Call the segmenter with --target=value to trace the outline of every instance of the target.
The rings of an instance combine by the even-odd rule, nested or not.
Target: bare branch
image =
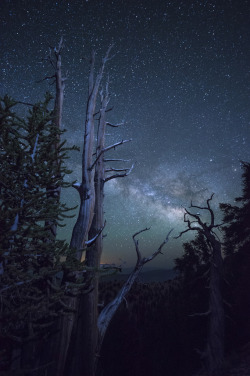
[[[178,239],[179,238],[184,234],[190,231],[195,230],[197,231],[199,228],[197,227],[195,228],[189,228],[181,232],[178,236],[174,237],[174,239]]]
[[[150,261],[156,257],[160,253],[162,248],[167,242],[172,229],[168,234],[165,240],[160,246],[157,251],[153,253],[150,257],[142,259],[138,244],[138,240],[134,238],[141,233],[149,230],[149,228],[146,228],[140,231],[139,231],[133,235],[133,240],[135,245],[137,256],[137,262],[134,269],[129,276],[127,280],[117,295],[115,299],[106,306],[101,312],[98,319],[99,339],[97,349],[97,357],[99,354],[106,331],[114,315],[122,302],[125,298],[127,294],[130,290],[143,267],[145,263]]]
[[[51,79],[56,78],[56,75],[54,74],[50,76],[47,76],[44,78],[40,80],[36,81],[36,83],[40,83],[46,80],[50,80]]]
[[[214,215],[213,211],[210,206],[210,202],[213,198],[214,194],[213,192],[211,196],[206,202],[207,202],[207,206],[206,207],[202,207],[195,205],[194,206],[191,201],[191,205],[190,208],[196,208],[201,210],[205,210],[209,211],[211,220],[209,228],[211,229],[215,226],[214,223]]]
[[[105,173],[110,172],[121,172],[130,170],[130,168],[122,168],[118,169],[110,167],[111,168],[106,169],[105,172]]]
[[[185,212],[184,216],[187,214],[191,217],[195,218],[197,223],[198,223],[201,227],[203,223],[202,222],[199,214],[194,214],[189,211],[185,208],[186,214]],[[184,222],[186,222],[190,225],[191,224],[190,220],[189,220],[186,218],[184,218]]]
[[[64,46],[63,43],[63,38],[62,36],[58,45],[58,48],[56,48],[55,46],[54,51],[57,56],[60,55],[61,52]]]
[[[52,48],[50,48],[50,52],[48,56],[42,60],[47,61],[51,64],[51,65],[54,71],[55,69],[56,71],[56,65],[52,58],[51,53]]]
[[[132,141],[132,139],[127,139],[129,140],[123,140],[107,147],[101,151],[103,153],[112,149],[115,149],[116,147],[128,142]]]
[[[105,183],[110,180],[112,179],[125,177],[129,175],[132,171],[134,167],[134,164],[133,164],[130,169],[124,169],[125,172],[122,174],[116,174],[108,177],[104,180],[104,184]]]
[[[20,104],[21,104],[34,107],[34,104],[33,104],[26,102],[18,101],[15,103]]]
[[[133,235],[133,240],[135,245],[137,256],[137,261],[136,265],[139,265],[141,262],[141,254],[139,250],[139,241],[135,239],[135,237],[143,232],[150,230],[150,228],[146,228],[142,230],[141,230]]]
[[[130,140],[123,140],[107,147],[101,150],[96,159],[93,163],[91,167],[90,166],[90,170],[92,170],[99,159],[104,153],[112,149],[114,149],[118,146],[123,145],[125,143],[132,141],[132,139],[128,139]],[[95,152],[94,156],[96,154]]]
[[[104,58],[103,59],[103,64],[104,66],[106,62],[112,59],[115,55],[114,55],[110,57],[109,56],[110,52],[114,45],[115,44],[111,44],[108,49]]]
[[[106,113],[112,111],[114,107],[115,106],[110,107],[109,109],[105,110]]]
[[[211,231],[213,229],[211,228],[219,227],[219,225],[214,225],[214,214],[211,208],[210,207],[209,203],[213,197],[214,194],[212,194],[211,198],[207,200],[207,207],[202,207],[194,205],[193,204],[191,200],[191,203],[190,208],[196,208],[202,210],[208,210],[210,213],[211,218],[211,222],[209,226],[201,220],[200,214],[198,213],[195,214],[191,212],[185,208],[184,218],[184,222],[187,223],[188,228],[180,233],[175,239],[176,239],[180,238],[183,234],[188,232],[191,231],[196,231],[204,233],[204,231],[208,231],[207,230]],[[188,217],[188,216],[195,219],[194,221],[191,221]]]
[[[108,126],[116,128],[122,125],[124,125],[124,122],[116,124],[111,124],[110,122],[106,122],[106,126],[107,124]]]
[[[76,183],[72,184],[73,189],[74,188],[79,192],[82,186],[82,184],[78,182],[74,182]]]
[[[142,260],[143,264],[144,264],[154,259],[158,254],[162,254],[161,249],[162,251],[163,246],[168,242],[169,238],[170,235],[173,230],[172,228],[167,235],[166,239],[163,242],[155,252],[150,256],[146,258],[145,258]]]
[[[129,162],[132,160],[128,159],[129,160],[121,159],[105,159],[102,161],[107,162]]]
[[[208,211],[210,214],[210,224],[208,225],[204,222],[202,221],[199,213],[195,214],[189,211],[185,208],[184,221],[184,222],[188,224],[188,230],[184,232],[186,232],[189,230],[193,230],[202,231],[203,233],[207,232],[207,231],[212,233],[217,236],[212,230],[221,226],[222,225],[215,225],[214,222],[214,213],[210,206],[210,201],[213,199],[214,193],[213,193],[210,198],[206,200],[207,206],[201,207],[203,206],[194,205],[191,200],[191,203],[190,208],[194,208]],[[195,218],[195,221],[190,221],[190,219],[186,217],[188,214],[191,218]],[[200,227],[194,226],[196,227],[191,227],[193,226],[191,225],[195,223],[197,223]]]
[[[87,241],[85,241],[85,245],[88,247],[92,246],[97,239],[99,237],[103,230],[106,224],[106,221],[105,221],[103,226],[100,229],[96,235],[91,239]]]
[[[114,106],[110,107],[109,109],[105,110],[105,113],[109,112],[113,110]],[[100,113],[100,110],[99,110],[93,114],[93,118],[94,117]]]

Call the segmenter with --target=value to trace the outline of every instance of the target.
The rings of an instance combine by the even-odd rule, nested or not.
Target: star
[[[54,86],[40,80],[51,73],[51,68],[44,60],[49,51],[49,46],[55,46],[63,34],[65,43],[62,57],[63,71],[67,76],[63,114],[63,123],[67,131],[66,135],[69,145],[83,146],[83,140],[89,66],[88,61],[92,49],[96,49],[96,70],[110,43],[114,42],[114,57],[108,62],[104,82],[109,74],[112,111],[108,112],[108,122],[125,124],[107,135],[107,145],[126,139],[134,139],[130,144],[109,154],[118,158],[130,159],[131,163],[136,162],[135,168],[127,178],[107,183],[105,189],[105,215],[107,222],[104,249],[105,260],[116,262],[120,257],[131,266],[136,258],[131,236],[138,230],[151,226],[151,230],[144,234],[142,251],[151,252],[162,240],[173,226],[176,236],[183,228],[183,206],[187,207],[193,199],[199,206],[214,192],[213,206],[216,216],[220,217],[219,202],[231,202],[241,194],[241,175],[240,160],[250,161],[249,141],[250,137],[249,76],[249,11],[247,2],[177,1],[172,2],[144,0],[129,3],[125,1],[76,1],[72,2],[48,0],[18,2],[3,0],[1,13],[3,21],[0,26],[1,40],[0,85],[0,96],[8,94],[17,100],[34,103],[42,99],[46,91],[54,92]],[[81,180],[81,153],[71,153],[68,165],[73,171],[70,179]],[[168,256],[164,256],[164,263],[169,267],[181,251],[181,243],[173,240],[168,245],[169,251]],[[70,189],[62,193],[62,199],[71,206],[79,204],[76,192]],[[67,226],[59,236],[69,239],[75,219],[67,221]]]

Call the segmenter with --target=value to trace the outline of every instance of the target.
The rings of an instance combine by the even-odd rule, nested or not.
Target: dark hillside
[[[148,268],[144,270],[142,270],[142,271],[140,275],[139,274],[138,282],[145,283],[158,282],[162,282],[167,281],[172,279],[176,276],[176,272],[172,269],[152,269]],[[103,281],[125,281],[127,280],[129,275],[132,270],[132,268],[128,269],[125,269],[112,275],[109,275],[101,277]]]

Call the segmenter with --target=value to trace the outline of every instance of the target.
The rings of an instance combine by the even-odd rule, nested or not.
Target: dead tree
[[[75,184],[74,187],[78,191],[80,198],[80,205],[78,217],[75,225],[73,231],[70,244],[71,248],[75,249],[77,259],[81,261],[82,253],[90,243],[88,245],[88,236],[94,215],[95,201],[95,186],[94,182],[95,174],[95,164],[93,165],[94,161],[95,133],[95,125],[96,103],[101,81],[103,77],[104,70],[106,63],[109,59],[110,50],[112,46],[110,46],[104,58],[99,72],[95,79],[94,74],[95,54],[93,51],[91,58],[89,78],[88,100],[87,104],[85,126],[84,141],[82,159],[82,180],[80,184]]]
[[[56,87],[56,92],[53,113],[53,117],[52,122],[56,127],[59,131],[57,137],[57,145],[51,145],[51,147],[55,153],[58,148],[61,141],[59,132],[62,131],[62,121],[63,103],[64,97],[65,83],[66,77],[63,77],[62,72],[62,60],[61,55],[63,47],[63,37],[61,37],[58,47],[53,48],[55,49],[50,48],[50,53],[46,60],[50,63],[54,71],[53,76],[45,77],[44,80],[49,80],[53,79]],[[60,187],[56,185],[47,186],[48,196],[55,200],[60,201],[60,197],[61,191]],[[57,228],[57,224],[50,221],[46,221],[45,226],[49,228],[53,240],[56,238]],[[55,162],[58,170],[57,178],[61,179],[59,171],[60,169],[60,161],[59,156]],[[51,53],[53,49],[53,54]]]
[[[103,210],[104,184],[108,181],[115,178],[127,176],[132,170],[133,166],[129,168],[114,169],[105,167],[105,156],[107,152],[132,140],[122,140],[110,146],[105,146],[105,139],[106,127],[118,127],[118,124],[112,124],[106,121],[106,113],[110,110],[107,108],[109,101],[108,82],[103,90],[99,88],[102,80],[106,63],[110,59],[109,55],[112,46],[110,46],[103,60],[99,73],[95,76],[94,72],[95,54],[92,52],[89,77],[89,86],[85,126],[84,141],[82,159],[82,183],[74,185],[80,196],[80,203],[79,214],[73,230],[70,246],[75,250],[76,258],[81,262],[83,251],[85,251],[85,264],[87,268],[86,276],[88,280],[92,280],[92,288],[89,293],[81,297],[78,301],[78,308],[73,333],[71,337],[70,354],[71,361],[66,364],[75,375],[85,374],[89,376],[94,374],[95,356],[98,336],[97,325],[98,289],[98,273],[102,251],[102,231],[105,225]],[[101,106],[100,110],[95,110],[99,92],[101,99]],[[117,160],[109,160],[111,164]],[[94,140],[97,135],[97,141]]]
[[[77,361],[77,366],[82,368],[77,368],[75,363],[71,363],[65,372],[74,372],[74,375],[91,375],[95,376],[97,374],[98,362],[100,358],[101,350],[104,338],[108,328],[115,314],[136,280],[145,264],[153,260],[160,254],[162,254],[162,250],[165,244],[169,241],[169,237],[172,230],[170,230],[165,240],[161,244],[156,251],[147,257],[142,257],[139,247],[139,241],[135,238],[143,232],[150,230],[146,228],[132,235],[135,246],[137,257],[137,261],[133,270],[114,300],[107,305],[100,313],[98,317],[96,330],[98,335],[97,340],[94,341],[95,346],[92,353],[90,351],[91,342],[89,342],[89,336],[87,342],[85,336],[86,332],[81,331],[82,327],[82,321],[85,325],[85,320],[78,320],[77,331],[74,335],[80,334],[77,338],[83,338],[83,348],[74,347],[74,350],[80,352],[82,362]],[[83,309],[80,310],[80,315],[89,322],[88,316],[91,315]],[[82,304],[81,308],[86,308],[86,305]],[[90,296],[91,292],[85,295],[86,297]],[[90,331],[94,329],[93,327],[89,327]],[[87,358],[87,356],[92,356],[92,359]],[[80,342],[76,343],[79,347]],[[86,342],[86,346],[84,346],[85,340]],[[87,352],[83,352],[84,348]],[[73,355],[72,351],[70,355]]]
[[[45,60],[49,62],[54,72],[51,76],[47,76],[42,80],[52,80],[52,82],[56,88],[54,106],[52,116],[52,124],[55,125],[58,131],[56,144],[51,145],[51,149],[56,152],[61,142],[60,134],[63,129],[62,122],[63,104],[64,98],[65,82],[67,78],[62,76],[62,51],[64,46],[63,42],[63,38],[62,36],[57,47],[50,47],[50,51],[48,56]],[[50,369],[53,375],[57,369],[57,375],[60,376],[65,365],[65,361],[68,349],[70,337],[72,330],[72,321],[74,316],[73,313],[69,313],[60,318],[57,323],[58,327],[57,335],[51,340],[52,345],[50,351],[54,360],[57,366]],[[61,189],[57,184],[52,184],[47,187],[47,195],[54,200],[60,201]],[[45,226],[49,228],[51,236],[51,239],[47,239],[47,241],[53,241],[56,239],[57,231],[57,223],[50,221],[45,221]],[[64,300],[69,310],[74,310],[76,305],[76,300],[64,296]],[[58,157],[55,162],[55,170],[59,172],[56,174],[56,178],[60,179],[60,158]]]
[[[137,261],[135,266],[128,279],[123,286],[117,295],[115,299],[106,306],[100,313],[98,319],[98,334],[97,355],[96,359],[98,360],[100,353],[101,348],[106,332],[109,326],[111,321],[118,309],[120,305],[125,298],[128,293],[133,285],[142,269],[145,264],[151,261],[157,256],[162,253],[162,249],[164,245],[168,242],[170,234],[173,230],[170,230],[166,238],[155,252],[151,256],[142,258],[141,253],[139,249],[139,242],[136,238],[139,234],[150,229],[146,228],[138,232],[133,235],[133,239],[135,246],[137,257]]]
[[[49,56],[45,59],[52,66],[53,74],[44,78],[42,81],[47,80],[52,80],[56,87],[55,94],[54,106],[51,117],[52,126],[56,129],[56,134],[55,141],[49,145],[49,152],[55,155],[53,163],[53,169],[52,182],[46,186],[46,194],[48,199],[59,204],[61,191],[60,183],[57,183],[62,179],[61,172],[61,166],[62,160],[60,156],[59,147],[61,143],[62,121],[63,102],[64,96],[65,82],[66,78],[62,74],[62,60],[63,38],[61,38],[57,47],[53,48],[50,48]],[[63,318],[54,321],[54,327],[58,328],[60,333],[51,337],[51,341],[47,342],[43,339],[38,341],[35,337],[32,340],[26,341],[22,347],[22,358],[25,359],[25,363],[31,362],[32,363],[34,359],[39,360],[38,363],[40,362],[39,369],[45,358],[51,359],[51,355],[53,352],[53,362],[55,359],[59,369],[64,362],[65,351],[56,351],[60,345],[63,349],[64,339],[68,341],[66,333],[71,332],[68,328],[71,324],[69,317],[64,316]],[[48,231],[45,242],[54,244],[57,232],[57,221],[52,219],[48,220],[45,220],[45,227]],[[37,148],[40,141],[38,133],[31,156],[33,163],[35,158]],[[48,369],[52,369],[54,367],[49,364]],[[14,228],[19,223],[15,223],[12,227]],[[52,374],[54,375],[54,370],[52,370]],[[24,186],[27,184],[25,181]]]
[[[213,193],[207,201],[207,205],[203,207],[191,204],[190,208],[206,211],[209,215],[210,219],[210,223],[203,222],[199,213],[193,213],[186,209],[184,215],[184,221],[187,225],[188,228],[180,233],[179,237],[190,231],[196,231],[204,235],[211,249],[210,271],[209,286],[209,307],[208,312],[196,315],[208,315],[209,321],[207,347],[203,355],[207,362],[208,376],[219,376],[223,373],[224,355],[224,311],[222,294],[223,262],[221,248],[221,243],[213,229],[220,227],[221,225],[215,225],[214,211],[211,208],[210,203],[214,195]]]
[[[125,177],[131,173],[133,166],[126,168],[114,168],[111,163],[128,162],[121,159],[111,159],[106,157],[107,152],[132,140],[122,140],[108,146],[105,145],[105,136],[107,127],[115,128],[122,124],[112,124],[106,120],[106,115],[109,111],[108,106],[109,100],[108,81],[104,89],[99,90],[103,76],[105,66],[109,58],[111,46],[103,59],[101,67],[96,77],[94,72],[95,54],[92,53],[90,65],[88,99],[87,103],[82,160],[82,178],[81,183],[73,184],[80,196],[80,205],[78,217],[73,230],[70,246],[74,251],[78,261],[82,260],[83,252],[86,252],[84,263],[86,267],[86,278],[91,281],[91,288],[88,294],[82,296],[69,299],[68,305],[76,309],[76,313],[73,318],[73,326],[68,322],[60,353],[67,354],[67,360],[65,372],[79,376],[94,376],[97,363],[97,359],[106,330],[112,318],[124,297],[129,290],[144,264],[157,256],[168,239],[168,237],[151,257],[141,259],[138,244],[135,238],[140,232],[134,235],[138,260],[134,271],[115,301],[112,307],[108,308],[101,314],[101,318],[98,322],[98,293],[100,262],[103,248],[102,239],[102,231],[105,225],[103,208],[104,192],[104,184],[113,179]],[[62,374],[64,369],[63,359],[57,371],[58,376]],[[100,110],[96,110],[98,97],[100,92]],[[106,168],[106,163],[111,164]]]

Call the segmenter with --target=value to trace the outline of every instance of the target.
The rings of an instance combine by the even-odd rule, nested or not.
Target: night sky
[[[160,0],[70,0],[0,0],[0,38],[1,42],[0,81],[0,95],[9,94],[17,100],[33,103],[42,99],[46,90],[55,90],[48,82],[36,83],[41,79],[54,73],[43,59],[48,55],[49,45],[56,46],[63,34],[65,45],[63,56],[63,71],[67,73],[64,108],[63,125],[68,129],[67,138],[70,144],[82,145],[87,91],[88,64],[86,59],[94,47],[100,62],[110,43],[114,43],[113,59],[108,62],[106,71],[110,77],[111,104],[114,108],[107,119],[111,122],[125,122],[122,127],[110,131],[107,144],[130,138],[132,142],[122,146],[110,155],[131,160],[128,165],[136,161],[134,170],[127,178],[113,180],[106,184],[105,197],[105,214],[107,222],[103,261],[131,266],[135,259],[132,235],[138,230],[151,226],[151,230],[141,236],[141,251],[146,255],[154,251],[164,239],[168,231],[173,227],[175,236],[184,228],[182,206],[189,206],[191,198],[195,204],[201,205],[214,192],[213,206],[219,222],[218,202],[230,202],[241,193],[241,177],[240,160],[250,161],[250,105],[249,101],[250,81],[250,2],[241,0],[166,1]],[[192,239],[193,233],[184,237],[180,242],[172,239],[165,249],[165,254],[158,257],[152,266],[169,267],[173,265],[173,259],[182,253],[181,242]],[[73,170],[72,179],[80,179],[81,155],[75,152],[69,161],[69,167]],[[63,193],[63,199],[72,206],[78,203],[78,195],[72,188]],[[74,219],[59,234],[69,239]]]

